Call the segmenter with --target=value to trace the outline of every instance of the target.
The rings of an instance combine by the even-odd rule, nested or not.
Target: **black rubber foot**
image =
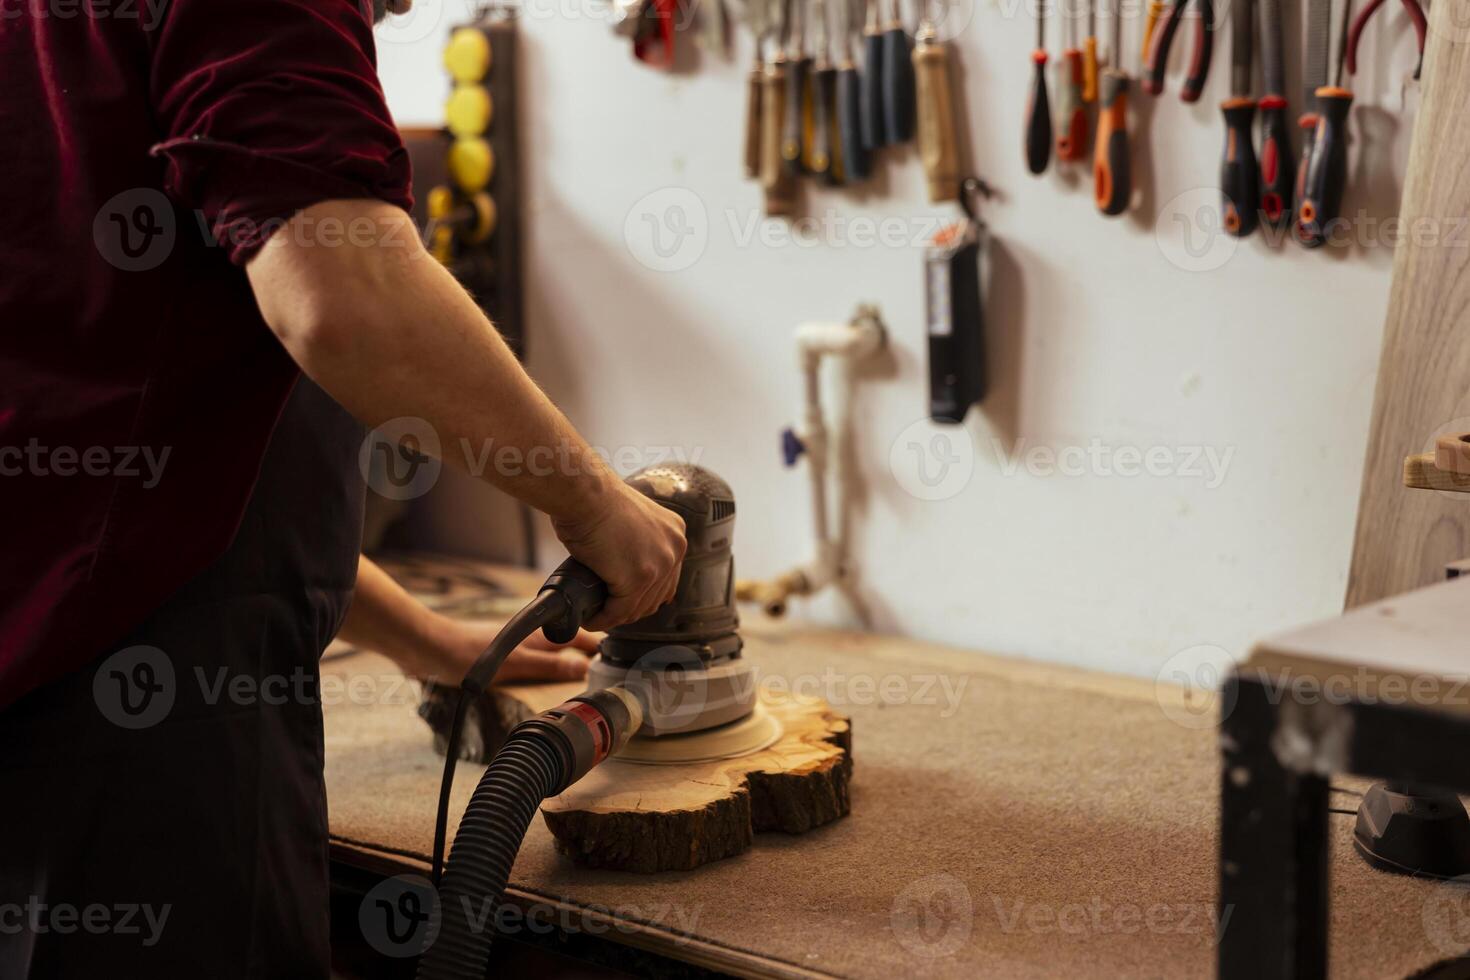
[[[1369,864],[1381,870],[1422,877],[1453,878],[1470,873],[1470,819],[1458,796],[1452,794],[1408,793],[1403,788],[1380,782],[1372,785],[1360,804],[1354,834],[1355,848]]]

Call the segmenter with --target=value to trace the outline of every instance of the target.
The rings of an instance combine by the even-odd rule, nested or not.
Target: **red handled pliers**
[[[1357,15],[1349,30],[1344,57],[1346,70],[1350,74],[1356,74],[1356,57],[1359,40],[1369,19],[1383,4],[1385,0],[1373,0]],[[1427,30],[1426,17],[1419,0],[1402,0],[1402,4],[1410,19],[1416,33],[1418,49],[1418,60],[1413,76],[1417,80],[1421,73]]]
[[[1191,0],[1174,0],[1163,20],[1152,33],[1145,59],[1142,86],[1146,92],[1156,95],[1163,91],[1165,71],[1171,46]],[[1215,12],[1212,0],[1196,0],[1198,11],[1195,30],[1195,45],[1187,76],[1180,93],[1181,100],[1190,104],[1198,99],[1204,87],[1211,63],[1215,25]]]

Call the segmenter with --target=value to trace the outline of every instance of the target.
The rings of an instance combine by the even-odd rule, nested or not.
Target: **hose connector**
[[[566,764],[563,768],[564,780],[553,792],[560,793],[625,745],[644,723],[644,711],[636,697],[622,685],[579,695],[520,724],[512,731],[512,737],[534,733],[553,739],[562,750]]]

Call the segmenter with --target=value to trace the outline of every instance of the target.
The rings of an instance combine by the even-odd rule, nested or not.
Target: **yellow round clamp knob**
[[[470,137],[456,140],[450,148],[448,158],[448,169],[456,185],[464,192],[471,193],[483,190],[489,185],[494,173],[494,155],[489,143],[482,138]]]
[[[448,225],[442,225],[435,229],[431,239],[430,248],[431,255],[439,262],[444,265],[449,265],[453,260],[453,231]]]
[[[491,50],[488,37],[478,28],[464,27],[454,31],[444,51],[444,64],[449,73],[457,82],[470,83],[481,81],[488,73],[491,63]]]
[[[485,192],[473,194],[469,202],[473,210],[474,220],[464,231],[463,240],[470,245],[478,245],[488,240],[495,230],[498,214],[494,200]]]
[[[493,114],[493,105],[491,95],[485,87],[477,84],[459,84],[454,89],[445,105],[445,116],[448,129],[455,137],[477,136],[486,132],[489,128]]]
[[[426,196],[426,211],[430,220],[442,221],[449,216],[454,206],[453,191],[448,187],[441,184],[432,188]]]

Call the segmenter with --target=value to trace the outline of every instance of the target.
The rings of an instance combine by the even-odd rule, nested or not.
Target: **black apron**
[[[115,976],[326,977],[329,963],[327,826],[318,658],[338,629],[352,594],[360,545],[364,486],[356,461],[365,431],[318,388],[303,377],[282,413],[240,528],[229,550],[91,667],[27,696],[0,716],[0,977]]]

